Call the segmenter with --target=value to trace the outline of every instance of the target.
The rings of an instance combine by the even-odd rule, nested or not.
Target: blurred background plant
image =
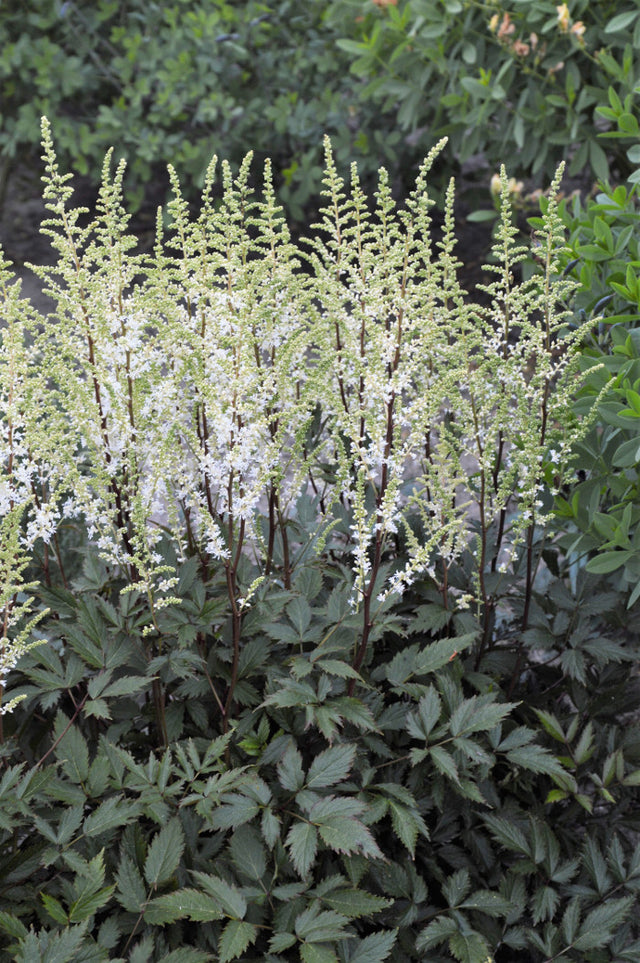
[[[628,172],[628,162],[617,138],[639,132],[632,106],[639,77],[640,11],[603,0],[559,5],[546,0],[512,4],[433,0],[401,0],[397,3],[356,0],[325,0],[202,4],[196,0],[169,3],[111,0],[34,0],[27,10],[16,0],[7,0],[0,12],[0,84],[2,111],[0,134],[0,190],[12,166],[37,163],[39,118],[46,113],[56,130],[62,162],[94,180],[105,151],[112,145],[130,161],[129,190],[134,207],[165,195],[167,161],[179,166],[197,194],[213,152],[238,165],[248,149],[273,161],[279,195],[294,220],[303,222],[305,208],[317,195],[322,173],[321,139],[329,133],[341,172],[356,158],[365,187],[371,186],[381,162],[388,167],[396,192],[406,193],[419,162],[444,134],[450,142],[438,165],[445,176],[478,157],[493,171],[508,156],[513,176],[549,182],[560,158],[570,161],[569,175],[591,171],[593,178]],[[599,136],[619,118],[621,129],[605,142]],[[595,108],[607,102],[609,87],[613,98],[609,115]]]
[[[396,126],[425,152],[441,135],[449,136],[451,156],[459,164],[481,153],[494,171],[509,157],[512,176],[532,175],[550,180],[560,159],[567,160],[569,176],[591,169],[594,178],[608,179],[612,169],[622,175],[629,171],[625,153],[615,142],[604,145],[598,137],[611,123],[611,116],[596,113],[596,107],[606,101],[609,87],[614,89],[624,135],[636,136],[639,124],[630,110],[640,75],[637,51],[640,41],[640,10],[630,4],[623,10],[617,2],[581,0],[560,4],[547,0],[478,3],[461,0],[404,0],[363,4],[355,0],[339,0],[329,8],[328,22],[349,32],[338,45],[352,57],[352,75],[366,82],[360,100],[374,100],[383,112],[396,110]]]
[[[70,0],[36,0],[28,6],[9,0],[0,11],[0,101],[2,105],[0,155],[5,181],[11,164],[37,163],[40,116],[47,115],[55,128],[62,163],[94,178],[107,148],[116,144],[117,157],[126,155],[130,165],[128,188],[134,207],[142,203],[146,190],[154,204],[167,190],[166,165],[173,162],[187,177],[192,198],[201,188],[208,163],[214,153],[238,165],[250,148],[259,160],[272,158],[281,196],[293,218],[302,219],[303,208],[318,191],[322,169],[322,136],[329,133],[341,165],[357,158],[364,178],[398,153],[402,134],[394,131],[393,114],[381,115],[379,104],[358,102],[358,90],[363,84],[349,73],[350,57],[336,45],[337,33],[327,22],[328,5],[324,0],[232,3],[203,4],[197,0],[167,3],[109,0],[92,3]]]
[[[640,421],[640,249],[640,200],[638,196],[640,149],[636,143],[625,151],[630,172],[625,184],[601,183],[595,196],[583,201],[579,196],[561,202],[560,209],[567,231],[567,247],[563,257],[564,271],[580,282],[572,302],[575,326],[590,320],[592,326],[582,348],[582,368],[588,375],[574,406],[581,416],[597,408],[597,417],[587,436],[577,445],[576,453],[583,479],[556,504],[561,523],[569,529],[561,540],[576,568],[581,564],[616,588],[626,587],[630,607],[640,598]],[[610,107],[600,108],[618,124],[618,132],[624,136],[630,125],[620,112],[622,106],[610,90]],[[540,222],[533,217],[528,221],[533,228]]]

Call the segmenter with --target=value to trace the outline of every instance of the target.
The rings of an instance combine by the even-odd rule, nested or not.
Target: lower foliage
[[[204,582],[195,559],[182,566],[176,591],[183,603],[161,613],[166,652],[148,668],[140,658],[140,640],[149,621],[144,599],[125,594],[91,553],[69,588],[41,592],[52,612],[45,628],[52,644],[34,649],[21,660],[24,701],[8,718],[1,789],[0,928],[9,958],[23,961],[197,960],[429,961],[636,961],[640,945],[637,912],[640,872],[637,795],[640,778],[640,733],[634,716],[640,687],[628,673],[638,651],[621,637],[620,599],[582,572],[573,590],[555,573],[534,597],[531,628],[519,639],[505,605],[490,648],[478,659],[480,627],[468,613],[449,613],[423,582],[386,611],[375,630],[375,659],[365,664],[351,697],[349,654],[359,618],[348,606],[350,587],[339,567],[314,560],[299,568],[289,590],[257,592],[245,624],[233,732],[221,734],[220,708],[212,688],[230,677],[232,645],[226,620],[219,619],[222,586],[214,579]],[[170,746],[154,748],[151,673],[164,685]]]

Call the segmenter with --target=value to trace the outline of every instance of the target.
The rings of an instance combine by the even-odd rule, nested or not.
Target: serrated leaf
[[[70,647],[78,654],[89,667],[99,670],[104,668],[104,654],[101,646],[96,645],[93,641],[89,640],[81,628],[74,625],[69,625],[65,630],[65,638]],[[61,611],[56,608],[56,612]]]
[[[449,947],[454,957],[461,963],[486,963],[487,960],[491,960],[491,956],[488,945],[482,936],[476,932],[463,933],[458,931],[449,938]]]
[[[278,778],[281,786],[285,789],[292,792],[297,792],[304,784],[304,771],[302,765],[302,757],[298,750],[293,745],[289,745],[277,767]]]
[[[369,707],[365,705],[362,701],[354,697],[343,696],[334,700],[332,707],[338,711],[340,718],[350,722],[359,729],[365,731],[380,731],[377,725],[374,717]]]
[[[604,947],[612,938],[613,930],[625,920],[637,900],[632,896],[616,899],[608,899],[604,904],[593,909],[586,917],[573,944],[574,948],[581,952]]]
[[[150,934],[146,934],[133,948],[129,956],[128,963],[150,963],[154,952],[154,937]]]
[[[122,796],[115,796],[107,799],[92,813],[87,816],[84,822],[83,829],[85,836],[91,837],[118,827],[126,825],[139,815],[139,809],[137,805],[123,800]]]
[[[192,888],[184,888],[155,898],[149,902],[144,912],[146,922],[153,925],[162,925],[174,922],[179,919],[188,918],[195,922],[208,922],[221,919],[224,915],[218,903],[210,896]]]
[[[266,853],[257,830],[250,826],[245,825],[240,827],[234,832],[230,844],[230,851],[232,860],[239,873],[253,881],[260,881],[266,870]]]
[[[300,956],[303,963],[338,963],[338,958],[332,948],[322,944],[310,943],[300,945]]]
[[[387,959],[393,948],[397,937],[397,929],[393,930],[379,931],[360,940],[357,945],[350,958],[350,963],[382,963]]]
[[[218,942],[219,963],[226,963],[239,957],[255,940],[258,934],[258,927],[245,921],[232,919],[225,925]]]
[[[312,906],[300,913],[295,922],[295,931],[299,939],[309,943],[318,942],[324,942],[341,939],[345,936],[344,928],[349,922],[346,917],[331,910],[318,910],[317,906]]]
[[[275,933],[271,938],[269,944],[270,953],[280,953],[294,945],[298,941],[295,935],[291,933]]]
[[[40,950],[45,949],[35,933],[29,933],[21,948],[23,952],[22,959],[23,963],[34,961],[46,963],[65,963],[76,959],[76,955],[85,939],[86,927],[81,925],[77,925],[49,935],[46,945],[46,956]],[[35,945],[28,949],[28,938],[33,934]]]
[[[318,836],[316,828],[310,823],[301,821],[296,823],[291,827],[287,836],[286,843],[296,872],[303,878],[307,875],[316,857],[318,845]]]
[[[361,675],[348,663],[335,659],[319,659],[315,664],[329,675],[333,675],[339,678],[348,679],[355,679],[361,682],[363,681]]]
[[[58,900],[52,896],[46,893],[41,893],[41,899],[44,907],[48,915],[56,922],[64,926],[68,924],[69,920],[66,911]]]
[[[434,672],[446,665],[457,654],[472,645],[476,637],[475,633],[450,639],[446,638],[430,643],[425,649],[419,650],[416,645],[407,650],[400,651],[385,668],[385,673],[388,680],[393,686],[402,686],[415,676],[423,676]]]
[[[470,878],[467,870],[462,869],[453,873],[445,882],[442,888],[449,907],[454,908],[466,897],[470,889]]]
[[[460,905],[462,909],[473,909],[494,917],[507,917],[513,908],[512,902],[506,899],[496,892],[487,890],[478,890],[463,901]]]
[[[469,699],[464,700],[451,715],[449,726],[451,733],[454,737],[480,731],[488,731],[494,728],[503,721],[506,716],[516,707],[516,703],[505,703],[499,704],[494,701],[492,696],[474,696]]]
[[[529,856],[530,854],[530,847],[522,831],[515,825],[502,817],[490,815],[485,815],[484,819],[496,841],[509,850],[515,852]]]
[[[325,844],[335,852],[347,854],[359,853],[367,858],[384,858],[369,829],[356,819],[337,815],[325,818],[318,825],[319,834]]]
[[[412,713],[408,716],[407,727],[407,731],[415,738],[420,740],[428,738],[433,728],[439,720],[442,712],[442,702],[434,686],[430,685],[426,693],[421,699],[418,705],[417,713]]]
[[[209,824],[212,828],[222,830],[235,829],[251,821],[259,813],[259,806],[256,801],[241,793],[225,793],[209,818]]]
[[[94,717],[100,719],[110,720],[112,718],[110,709],[105,701],[101,698],[88,700],[85,704],[83,710],[83,714],[87,717]]]
[[[316,703],[317,695],[312,686],[307,683],[290,680],[279,689],[268,696],[264,703],[266,705],[273,705],[280,708],[288,708],[301,706]]]
[[[440,944],[456,933],[457,925],[455,921],[447,916],[439,916],[418,934],[416,941],[416,948],[419,952],[431,948]]]
[[[57,742],[55,750],[55,754],[63,769],[73,783],[82,785],[86,782],[89,772],[89,756],[87,744],[78,727],[70,724],[70,720],[62,713],[58,711],[54,727],[54,738]]]
[[[27,936],[28,931],[20,919],[8,912],[4,911],[0,911],[0,929],[4,931],[9,937],[20,940]]]
[[[322,903],[336,912],[352,919],[371,916],[392,905],[392,901],[372,894],[362,890],[349,888],[335,890],[321,897]]]
[[[314,802],[310,810],[310,817],[314,823],[319,824],[333,817],[358,817],[367,809],[366,803],[352,797],[331,795],[319,798],[313,793],[308,794]]]
[[[438,603],[431,602],[426,604],[418,606],[408,628],[409,633],[422,632],[439,633],[445,626],[449,624],[452,618],[452,614],[451,609],[445,609],[443,605]]]
[[[213,958],[211,953],[205,951],[192,948],[182,948],[172,951],[162,957],[162,963],[211,963]]]
[[[247,905],[244,894],[234,885],[228,883],[219,877],[199,872],[193,872],[194,877],[199,883],[202,888],[216,900],[224,914],[235,919],[241,919],[246,915]]]
[[[306,785],[309,789],[315,790],[319,788],[332,786],[346,778],[352,767],[356,751],[356,745],[343,744],[326,749],[315,758],[307,774]]]
[[[536,733],[532,730],[524,726],[518,726],[509,733],[500,743],[498,747],[498,751],[506,752],[510,750],[528,745],[536,738]]]
[[[587,838],[584,845],[584,852],[583,863],[597,890],[602,897],[609,888],[611,884],[611,879],[608,872],[605,860],[596,842],[589,838]]]
[[[97,892],[93,892],[93,887],[90,885],[71,905],[69,909],[69,921],[73,923],[80,923],[90,918],[100,909],[108,903],[115,889],[114,885],[101,888]]]
[[[579,897],[575,897],[569,904],[563,915],[562,922],[562,929],[563,937],[566,943],[572,944],[578,929],[580,918],[581,906]]]
[[[263,837],[269,849],[273,849],[280,836],[280,820],[270,807],[264,809],[261,822],[261,829]]]
[[[296,596],[289,604],[286,610],[288,616],[293,624],[298,636],[304,637],[305,633],[311,622],[312,616],[312,611],[306,599],[302,596]]]
[[[473,645],[478,635],[474,632],[452,638],[446,638],[430,644],[424,649],[420,651],[416,657],[414,669],[414,675],[424,675],[432,673],[445,666],[457,655]]]
[[[535,893],[532,902],[532,917],[535,925],[543,921],[552,919],[558,904],[559,897],[557,892],[553,887],[547,886],[541,886]]]
[[[128,696],[136,694],[149,687],[150,683],[149,679],[143,676],[126,676],[108,685],[101,693],[102,699],[117,697]]]
[[[387,801],[394,831],[414,859],[415,855],[415,846],[419,835],[429,839],[429,833],[423,818],[418,812],[414,812],[406,806],[391,799]]]
[[[143,880],[137,868],[130,858],[125,855],[121,857],[115,877],[117,885],[116,897],[126,911],[138,914],[145,902],[147,895]]]
[[[155,887],[168,881],[174,874],[180,861],[185,845],[184,834],[179,819],[174,818],[155,836],[150,845],[144,867],[144,875],[148,884]]]
[[[533,772],[546,774],[552,776],[564,776],[566,771],[560,762],[546,748],[533,744],[510,750],[506,753],[506,757],[512,765],[516,765]]]
[[[454,759],[447,751],[440,746],[434,746],[429,748],[429,755],[438,770],[458,785],[460,784],[458,769]]]

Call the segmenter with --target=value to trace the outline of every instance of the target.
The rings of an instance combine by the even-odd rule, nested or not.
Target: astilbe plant
[[[38,431],[40,401],[33,376],[37,358],[24,342],[23,318],[31,311],[29,302],[20,298],[20,286],[14,280],[11,269],[0,248],[0,569],[0,740],[2,731],[2,715],[16,706],[19,696],[2,705],[6,676],[28,649],[40,642],[32,637],[33,630],[46,613],[40,612],[25,622],[34,605],[29,593],[37,586],[24,582],[23,574],[29,563],[31,550],[38,540],[44,545],[45,573],[48,565],[49,545],[55,533],[57,513],[46,466],[35,461],[31,449],[32,438]]]
[[[327,420],[325,445],[332,449],[337,477],[334,494],[349,511],[354,580],[354,606],[362,608],[363,631],[351,666],[358,672],[364,660],[375,607],[426,573],[437,583],[445,609],[475,604],[485,626],[476,661],[491,642],[501,578],[518,560],[522,542],[526,550],[521,626],[527,628],[529,604],[542,547],[534,543],[545,522],[544,501],[551,468],[556,491],[570,470],[570,451],[587,426],[573,415],[572,395],[579,377],[578,347],[585,331],[569,330],[563,300],[575,285],[561,275],[562,230],[556,202],[562,168],[550,188],[551,196],[536,243],[545,271],[520,285],[513,275],[528,253],[517,241],[508,201],[508,179],[502,170],[502,213],[494,247],[496,281],[482,287],[490,301],[486,308],[473,305],[457,280],[452,183],[448,191],[442,240],[433,244],[425,177],[441,145],[437,146],[425,163],[405,211],[397,212],[383,171],[373,219],[354,170],[352,192],[348,198],[327,151],[327,205],[320,228],[329,238],[313,242],[314,342],[317,346],[318,399]],[[472,592],[463,592],[449,581],[449,569],[467,554],[474,569]],[[406,560],[401,566],[395,550],[400,533],[406,537]],[[396,557],[381,582],[382,562]]]
[[[14,959],[106,961],[368,963],[534,961],[632,959],[638,926],[627,920],[640,888],[640,857],[631,802],[640,762],[640,739],[614,722],[610,707],[634,655],[600,631],[617,599],[584,600],[592,585],[581,578],[575,592],[543,538],[552,492],[571,476],[571,446],[586,427],[570,414],[579,338],[566,324],[554,184],[538,238],[544,271],[522,286],[512,279],[521,257],[508,212],[508,180],[503,173],[503,210],[486,306],[474,304],[457,279],[452,184],[439,239],[431,219],[427,159],[404,210],[395,206],[384,171],[372,205],[353,174],[350,193],[336,171],[329,146],[319,235],[296,249],[276,204],[267,165],[261,199],[249,188],[249,159],[235,177],[223,163],[221,198],[211,163],[199,214],[191,216],[174,172],[167,226],[160,211],[154,252],[135,255],[122,200],[123,166],[112,176],[106,159],[96,217],[74,208],[45,123],[45,194],[57,266],[38,270],[55,305],[47,319],[28,311],[3,266],[1,549],[4,666],[11,668],[9,699],[24,699],[6,719],[0,787],[0,927]],[[547,594],[536,580],[542,554],[557,574]],[[25,650],[35,638],[29,603],[46,644]]]

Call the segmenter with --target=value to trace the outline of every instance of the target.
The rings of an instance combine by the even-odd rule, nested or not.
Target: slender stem
[[[363,629],[362,636],[353,661],[352,666],[355,671],[359,672],[366,656],[370,634],[373,624],[371,617],[371,600],[380,567],[384,537],[381,509],[388,484],[388,463],[393,443],[395,393],[392,394],[387,405],[387,420],[385,446],[385,454],[381,474],[380,488],[377,498],[377,532],[369,581],[363,593]],[[349,697],[353,695],[356,680],[351,678],[348,685],[348,691]]]
[[[42,765],[52,752],[54,752],[56,748],[74,723],[89,697],[89,691],[85,695],[75,708],[75,710],[70,720],[61,733],[44,755],[35,763],[34,769]]]
[[[283,556],[283,578],[284,586],[287,590],[291,588],[291,578],[292,568],[290,556],[289,538],[286,525],[286,521],[282,513],[278,498],[277,503],[277,510],[280,535],[281,535]]]

